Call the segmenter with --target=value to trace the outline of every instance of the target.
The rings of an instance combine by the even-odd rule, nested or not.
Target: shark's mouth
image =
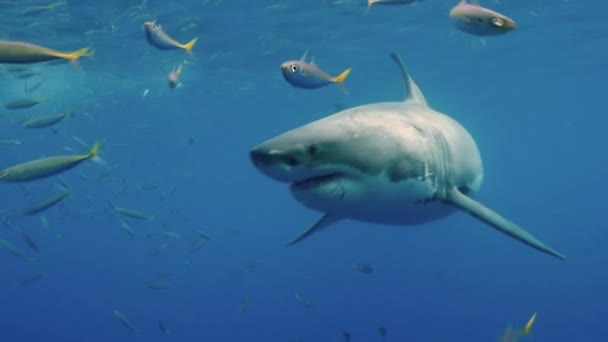
[[[340,173],[336,172],[337,173],[333,173],[307,178],[303,180],[292,183],[292,188],[302,190],[313,187],[328,183],[336,180],[344,176]]]

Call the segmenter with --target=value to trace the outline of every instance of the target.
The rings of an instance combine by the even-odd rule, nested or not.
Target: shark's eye
[[[318,147],[317,146],[313,144],[314,145],[309,145],[307,150],[310,155],[314,155],[318,151]]]
[[[293,64],[291,66],[291,71],[295,73],[296,71],[297,73],[298,69],[297,65]]]

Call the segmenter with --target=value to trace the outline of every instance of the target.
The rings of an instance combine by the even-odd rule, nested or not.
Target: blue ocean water
[[[343,332],[349,331],[352,341],[497,341],[508,326],[521,327],[535,311],[539,314],[531,333],[520,341],[605,341],[608,279],[603,193],[608,162],[602,143],[608,121],[605,115],[606,48],[608,41],[607,6],[601,1],[488,0],[481,3],[516,20],[519,28],[502,36],[480,38],[455,30],[447,14],[457,1],[429,0],[406,6],[373,6],[366,15],[364,0],[148,1],[68,1],[28,14],[40,1],[0,1],[1,38],[36,43],[67,52],[91,45],[95,56],[80,59],[78,68],[68,63],[31,64],[40,74],[25,81],[13,78],[4,65],[0,79],[2,104],[23,97],[48,99],[42,104],[23,110],[2,110],[0,141],[15,139],[20,143],[0,145],[0,168],[46,156],[82,153],[96,141],[102,141],[101,162],[88,161],[61,175],[74,193],[62,203],[36,216],[20,216],[19,210],[56,192],[58,177],[21,184],[0,184],[0,208],[4,222],[0,235],[37,259],[27,261],[0,250],[1,341],[344,341]],[[391,51],[399,52],[430,105],[458,120],[476,138],[484,163],[484,183],[475,198],[529,230],[568,257],[564,262],[544,255],[461,213],[421,226],[403,227],[344,221],[291,248],[283,245],[321,216],[292,199],[287,186],[269,179],[256,170],[249,159],[250,148],[285,131],[334,113],[337,107],[403,99],[403,85],[397,69],[388,56]],[[336,75],[349,66],[354,69],[346,81],[347,95],[334,85],[314,90],[294,88],[285,82],[278,67],[283,61],[300,57],[307,49],[322,69]],[[159,51],[147,43],[140,25],[153,19],[181,43],[198,36],[192,57],[183,51]],[[136,237],[129,236],[107,202],[155,215],[154,221],[130,220]],[[66,109],[76,113],[49,129],[24,129],[23,120]],[[180,88],[169,89],[166,74],[185,60]],[[169,273],[166,289],[156,290],[145,287],[160,273]],[[211,238],[196,253],[188,254],[201,229]],[[40,252],[29,249],[15,227],[22,227],[35,240]],[[18,279],[41,271],[47,275],[35,282],[16,287]],[[123,326],[113,311],[121,311],[139,331],[135,333]],[[371,264],[375,271],[368,275],[352,269],[355,262]],[[161,319],[170,333],[166,336],[156,325]],[[23,90],[39,83],[41,87],[27,95]],[[384,340],[379,333],[379,326],[387,328]],[[161,232],[179,233],[172,239]]]

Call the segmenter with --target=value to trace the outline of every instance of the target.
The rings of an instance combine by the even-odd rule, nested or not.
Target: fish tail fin
[[[192,49],[198,40],[198,37],[196,37],[189,41],[188,43],[184,44],[183,48],[189,55],[193,56]]]
[[[332,81],[339,84],[343,83],[352,70],[352,68],[348,68],[339,75],[338,76],[333,78]]]
[[[524,335],[528,335],[531,330],[536,319],[536,317],[537,313],[535,312],[528,321],[526,325],[521,329],[521,334]]]
[[[348,92],[345,86],[344,87],[344,82],[347,77],[350,73],[352,69],[353,68],[349,68],[336,77],[331,80],[338,85],[344,93],[348,94]]]
[[[367,14],[371,8],[374,3],[374,0],[367,0],[367,7],[364,13],[364,16],[367,15]]]
[[[70,53],[64,54],[60,57],[62,57],[68,60],[73,64],[75,68],[79,69],[79,64],[78,62],[79,58],[84,56],[87,57],[92,57],[94,54],[94,50],[90,47],[86,47],[81,49],[74,51]]]
[[[66,58],[71,61],[79,59],[81,57],[91,57],[95,54],[94,53],[95,50],[90,47],[87,47],[80,49],[67,54],[66,54],[65,58]]]
[[[100,146],[100,142],[96,142],[90,150],[88,154],[89,159],[90,158],[94,158],[98,157],[99,153]]]

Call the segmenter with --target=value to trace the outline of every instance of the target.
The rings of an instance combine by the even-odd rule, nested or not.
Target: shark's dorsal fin
[[[447,191],[445,200],[449,203],[478,219],[488,224],[499,231],[516,239],[540,251],[561,259],[567,259],[562,255],[514,223],[510,221],[466,195],[462,193],[456,188],[452,188]]]
[[[290,246],[299,242],[313,234],[326,228],[340,219],[330,214],[326,214],[317,221],[317,222],[307,229],[300,233],[297,237],[286,243],[286,246]]]
[[[424,105],[428,105],[421,91],[417,85],[408,73],[404,63],[400,56],[396,52],[391,52],[390,57],[391,55],[392,60],[396,63],[400,70],[405,84],[406,92],[405,97],[405,101],[416,102]]]
[[[306,60],[306,58],[308,54],[308,48],[301,57],[300,60],[301,62],[305,62]]]

